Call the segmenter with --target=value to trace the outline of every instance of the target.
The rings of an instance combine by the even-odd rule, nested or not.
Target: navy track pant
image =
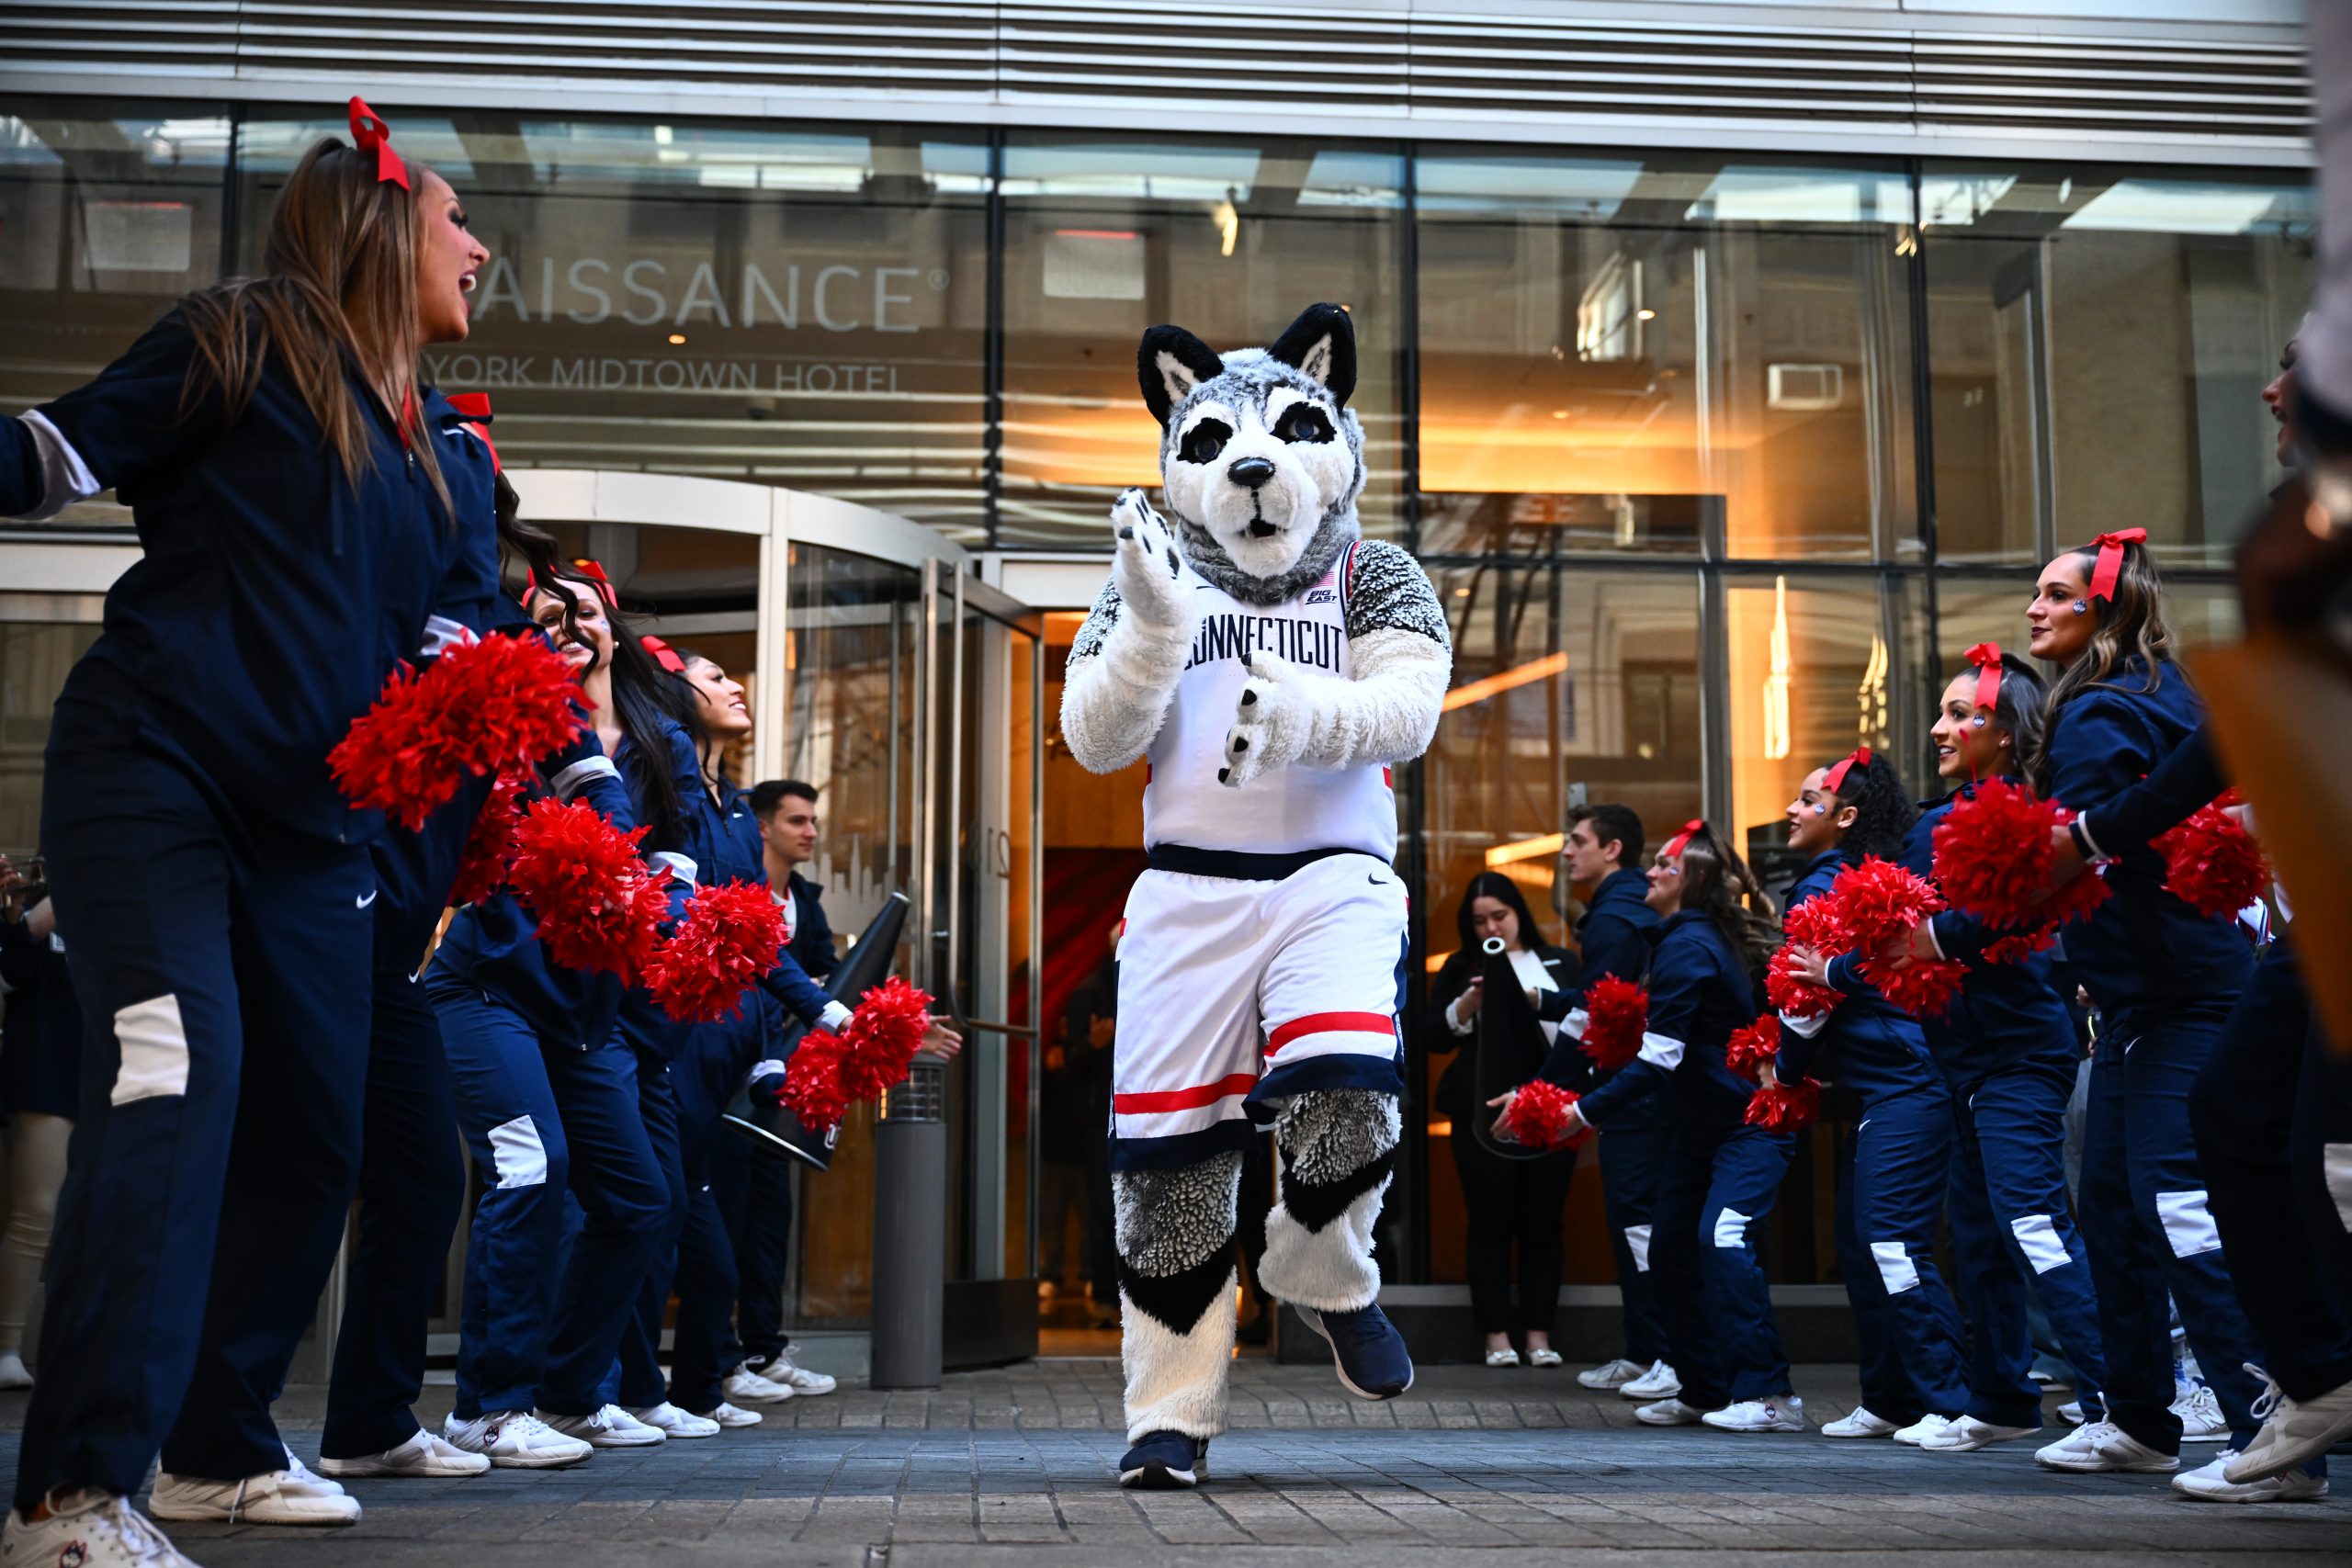
[[[1662,1167],[1651,1247],[1652,1268],[1668,1329],[1670,1359],[1681,1382],[1682,1401],[1702,1410],[1793,1392],[1766,1281],[1753,1239],[1756,1227],[1771,1211],[1795,1149],[1793,1136],[1746,1126],[1722,1129],[1677,1125],[1669,1134]]]
[[[1875,1415],[1907,1425],[1928,1414],[1957,1416],[1968,1398],[1958,1313],[1933,1258],[1934,1243],[1949,1181],[1953,1130],[1950,1095],[1939,1086],[1883,1094],[1865,1101],[1854,1130],[1841,1139],[1835,1232],[1840,1268],[1860,1338],[1862,1404]]]
[[[1614,1129],[1597,1144],[1597,1156],[1603,1185],[1603,1204],[1620,1289],[1626,1359],[1645,1368],[1656,1361],[1668,1359],[1666,1328],[1654,1287],[1651,1258],[1656,1198],[1668,1135],[1663,1124]]]

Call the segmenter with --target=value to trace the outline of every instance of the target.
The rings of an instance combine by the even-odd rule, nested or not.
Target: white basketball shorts
[[[1130,895],[1121,948],[1114,1073],[1112,1164],[1118,1168],[1183,1165],[1249,1144],[1257,1122],[1270,1121],[1289,1097],[1317,1088],[1358,1087],[1401,1094],[1402,1061],[1397,1022],[1407,932],[1407,894],[1394,869],[1374,856],[1344,852],[1312,861],[1276,881],[1153,870],[1142,873]]]

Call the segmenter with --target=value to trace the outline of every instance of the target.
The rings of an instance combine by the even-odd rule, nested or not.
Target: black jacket
[[[1423,1048],[1431,1055],[1457,1054],[1440,1080],[1435,1098],[1436,1109],[1457,1123],[1466,1122],[1476,1109],[1474,1052],[1461,1048],[1474,1043],[1476,1034],[1455,1034],[1446,1021],[1446,1010],[1466,991],[1473,976],[1482,972],[1486,956],[1474,947],[1453,953],[1442,964],[1429,992],[1429,1009],[1422,1032]],[[1555,990],[1539,993],[1538,1017],[1554,1023],[1566,1017],[1581,978],[1578,956],[1538,939],[1529,944],[1553,979]],[[1455,1136],[1466,1135],[1466,1130],[1457,1130]]]

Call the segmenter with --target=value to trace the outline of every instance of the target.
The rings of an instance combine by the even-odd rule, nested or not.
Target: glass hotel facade
[[[1457,686],[1430,756],[1399,778],[1419,974],[1450,951],[1459,889],[1479,869],[1503,868],[1552,921],[1570,913],[1555,852],[1574,803],[1621,799],[1663,832],[1702,811],[1782,875],[1779,813],[1806,770],[1868,743],[1931,793],[1926,731],[1941,679],[1973,642],[2019,643],[2030,572],[2059,546],[2115,526],[2150,530],[2192,643],[2231,629],[2224,567],[2249,506],[2281,477],[2260,394],[2306,299],[2313,211],[2307,173],[2272,157],[2143,159],[2124,143],[2052,157],[1886,155],[1678,130],[1658,143],[1308,134],[1176,134],[1170,115],[1080,126],[587,112],[386,107],[402,151],[448,176],[496,259],[477,297],[473,336],[434,358],[444,387],[491,391],[507,466],[699,476],[847,500],[921,524],[1035,614],[1006,614],[1043,651],[1014,707],[1042,715],[1038,846],[946,834],[937,848],[979,880],[991,856],[1041,866],[979,917],[1041,931],[1003,939],[995,993],[966,1005],[1013,1026],[995,1108],[1013,1129],[1009,1184],[975,1196],[953,1241],[984,1274],[1033,1272],[1022,1133],[1035,1067],[1139,858],[1139,781],[1090,779],[1057,746],[1057,680],[1117,489],[1156,483],[1157,429],[1136,397],[1133,347],[1146,324],[1172,320],[1218,346],[1261,343],[1311,300],[1345,304],[1363,350],[1356,404],[1369,440],[1363,526],[1418,553],[1453,615]],[[13,93],[0,102],[0,406],[15,412],[86,378],[185,289],[259,267],[272,195],[309,142],[340,128],[306,105]],[[560,520],[663,619],[758,678],[787,683],[785,767],[828,786],[828,895],[852,926],[910,853],[894,760],[922,722],[894,671],[914,577],[842,552],[796,545],[785,637],[764,641],[751,618],[761,542],[721,531],[636,529]],[[0,581],[0,850],[32,849],[47,702],[93,627],[89,602]],[[1396,1279],[1461,1279],[1460,1203],[1442,1122],[1421,1115],[1386,1239]],[[803,1318],[854,1324],[865,1312],[856,1206],[842,1188],[804,1225]],[[1773,1255],[1783,1280],[1832,1279],[1828,1204],[1792,1189]],[[1610,1280],[1593,1179],[1572,1199],[1571,1283]],[[104,549],[123,514],[85,507],[64,537]],[[1005,744],[983,715],[974,749]]]

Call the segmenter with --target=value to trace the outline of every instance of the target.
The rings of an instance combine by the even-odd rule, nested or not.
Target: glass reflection
[[[1901,173],[1805,166],[1752,166],[1668,152],[1640,159],[1549,159],[1500,151],[1424,155],[1417,160],[1422,544],[1427,550],[1523,552],[1546,548],[1747,556],[1915,556],[1907,344],[1912,191]]]
[[[1124,487],[1159,485],[1158,429],[1137,394],[1133,348],[1148,325],[1173,321],[1220,350],[1264,344],[1306,305],[1326,299],[1348,306],[1359,333],[1360,373],[1352,405],[1364,427],[1370,479],[1359,507],[1367,535],[1395,535],[1400,528],[1397,480],[1403,459],[1395,365],[1406,347],[1396,296],[1402,161],[1387,152],[1320,149],[1283,141],[1247,144],[1208,141],[1137,143],[1019,133],[1004,148],[1005,377],[1000,543],[1101,548],[1111,499]]]

